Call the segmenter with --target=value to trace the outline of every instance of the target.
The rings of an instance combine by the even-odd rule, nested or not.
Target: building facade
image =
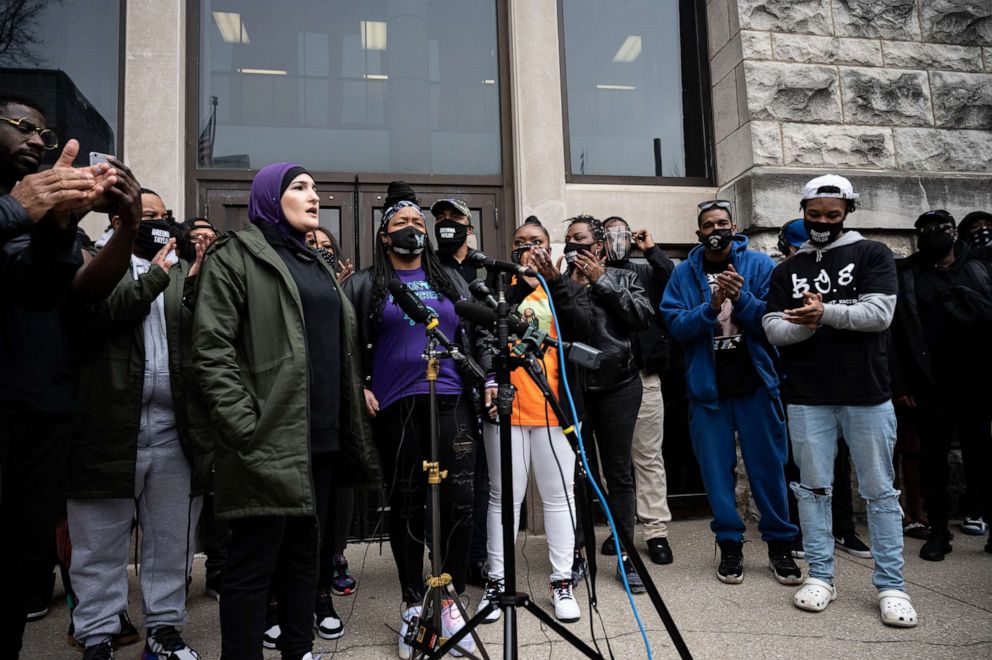
[[[68,109],[47,98],[61,135],[83,137],[101,117],[100,139],[83,139],[83,152],[115,150],[148,188],[156,189],[179,220],[204,215],[226,230],[243,225],[252,173],[269,162],[297,159],[314,172],[322,197],[321,221],[339,237],[344,254],[367,266],[388,181],[406,179],[426,202],[445,196],[463,196],[472,208],[479,248],[506,257],[512,229],[531,213],[542,219],[558,242],[563,238],[562,220],[576,214],[617,215],[651,229],[657,241],[679,257],[696,243],[696,203],[716,197],[731,199],[739,225],[761,249],[773,250],[778,227],[796,215],[803,182],[826,171],[848,175],[863,195],[849,225],[889,242],[898,253],[912,251],[911,222],[923,210],[942,207],[958,217],[974,209],[992,209],[992,3],[988,0],[295,0],[279,3],[262,0],[26,0],[7,7],[41,7],[20,17],[20,44],[0,50],[0,80],[20,80],[33,66],[39,81],[57,76],[78,91]],[[673,492],[699,492],[677,373],[666,384],[666,457]],[[89,234],[99,236],[108,220],[98,216],[85,220]]]

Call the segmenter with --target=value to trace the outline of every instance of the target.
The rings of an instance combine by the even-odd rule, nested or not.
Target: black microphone
[[[498,303],[489,287],[485,284],[483,280],[479,279],[469,283],[469,290],[476,298],[484,301],[490,308],[495,309],[498,307]]]
[[[538,274],[532,269],[511,262],[499,260],[491,258],[479,251],[469,253],[466,259],[471,265],[477,268],[484,268],[490,271],[504,272],[516,275],[533,277]]]
[[[481,367],[469,356],[462,353],[458,346],[446,336],[440,328],[438,316],[434,310],[428,307],[411,291],[407,285],[394,278],[388,282],[387,287],[393,297],[395,303],[416,323],[423,324],[429,334],[433,337],[445,348],[464,374],[478,381],[484,378],[485,374]]]
[[[536,331],[533,326],[518,317],[512,316],[508,319],[510,333],[522,339],[528,339],[534,347],[538,338],[543,345],[557,350],[564,349],[569,360],[588,369],[598,369],[602,360],[602,351],[580,342],[561,342],[544,332]],[[498,321],[498,316],[494,311],[485,306],[465,301],[460,301],[455,304],[455,311],[459,316],[479,325],[490,327]]]
[[[425,306],[421,300],[411,291],[407,285],[395,279],[388,281],[387,288],[392,295],[394,300],[407,315],[416,323],[428,325],[432,318],[436,318],[437,315],[435,311]]]

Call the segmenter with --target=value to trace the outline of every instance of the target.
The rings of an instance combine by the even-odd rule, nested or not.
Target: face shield
[[[628,259],[630,255],[632,239],[632,235],[629,229],[622,225],[605,229],[605,237],[606,257],[608,262],[620,262]]]

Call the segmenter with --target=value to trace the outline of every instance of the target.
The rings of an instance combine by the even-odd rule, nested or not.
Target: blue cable
[[[579,446],[579,455],[589,480],[599,500],[608,522],[619,562],[622,556],[622,550],[619,543],[619,535],[613,518],[605,497],[592,476],[592,472],[588,463],[581,432],[577,412],[567,378],[565,356],[565,350],[558,350],[558,355],[560,371],[560,375],[573,419]],[[630,589],[625,570],[621,568],[619,572],[622,578],[622,582],[631,608],[642,637],[649,660],[653,658],[648,638]],[[537,273],[537,278],[540,282],[547,296],[549,305],[558,335],[557,339],[560,343],[565,341],[556,313],[549,286],[541,275]],[[587,530],[586,533],[593,533],[593,530]]]

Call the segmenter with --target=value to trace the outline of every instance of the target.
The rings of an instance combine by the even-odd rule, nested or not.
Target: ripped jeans
[[[832,583],[834,570],[831,512],[832,486],[838,435],[844,436],[858,478],[859,495],[867,502],[870,545],[875,564],[873,583],[878,590],[904,588],[902,514],[898,500],[899,492],[894,487],[893,450],[896,439],[896,419],[891,401],[872,406],[788,405],[788,422],[795,460],[799,467],[801,482],[789,485],[797,497],[805,554],[810,576]]]
[[[423,469],[423,462],[430,459],[429,400],[427,395],[412,395],[400,399],[379,412],[373,420],[374,437],[379,450],[390,511],[388,517],[389,542],[398,571],[403,603],[415,603],[422,600],[424,593],[424,557],[425,515],[428,493],[427,473]],[[439,455],[440,469],[449,472],[440,485],[441,549],[444,571],[452,576],[453,585],[458,593],[464,592],[472,530],[473,493],[477,422],[470,396],[438,395]]]

